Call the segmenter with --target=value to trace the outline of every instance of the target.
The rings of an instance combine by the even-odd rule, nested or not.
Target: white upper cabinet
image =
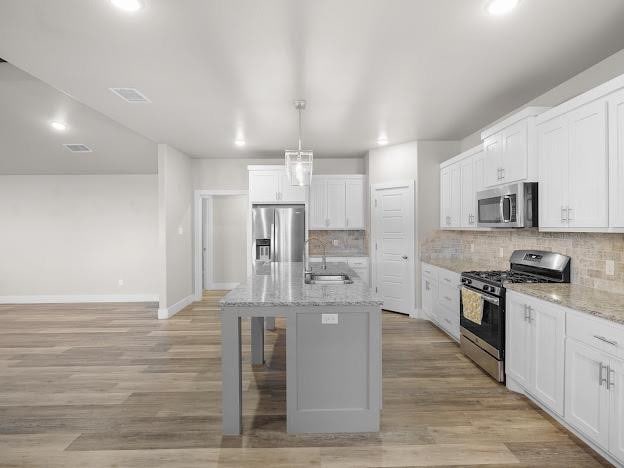
[[[622,75],[537,116],[539,175],[540,230],[582,232],[624,232],[624,75]]]
[[[609,184],[607,140],[607,103],[603,100],[599,100],[579,108],[569,114],[569,194],[568,221],[571,228],[607,228],[609,223],[608,214],[608,188]]]
[[[255,170],[249,172],[249,196],[251,202],[277,202],[279,199],[279,188],[281,175],[279,171],[273,170]]]
[[[572,231],[595,230],[606,230],[609,226],[609,158],[607,142],[607,100],[600,99],[538,124],[538,146],[540,175],[539,180],[540,230],[568,230]]]
[[[285,167],[281,166],[248,166],[249,174],[249,198],[251,203],[305,203],[306,199],[307,187],[291,186],[286,173]]]
[[[346,186],[345,196],[346,200],[346,227],[350,229],[365,229],[365,204],[366,196],[364,180],[362,179],[346,179]]]
[[[539,229],[560,228],[567,226],[567,211],[569,190],[568,147],[568,118],[564,114],[538,126],[538,152],[540,156],[539,163],[540,182],[538,187],[539,195]]]
[[[502,135],[500,134],[495,134],[487,138],[483,141],[483,145],[485,153],[485,185],[488,187],[500,184],[502,179],[502,173],[501,169],[502,165]]]
[[[473,230],[477,229],[476,193],[484,188],[484,172],[486,155],[480,145],[459,155],[441,164],[440,175],[440,228],[445,229],[458,229]]]
[[[548,109],[543,107],[528,107],[481,133],[485,154],[485,186],[490,187],[522,181],[537,181],[537,153],[535,127],[536,123],[536,116]]]
[[[609,143],[610,165],[610,227],[620,229],[624,229],[624,89],[609,95],[608,103],[609,109]]]
[[[458,228],[462,225],[460,224],[461,212],[461,174],[459,164],[453,164],[441,170],[440,190],[441,210],[441,228]]]
[[[311,230],[330,230],[335,229],[364,230],[366,226],[366,177],[361,175],[313,175],[310,190],[309,221]]]
[[[313,176],[311,181],[310,192],[309,217],[309,227],[314,230],[325,229],[327,228],[327,184],[325,179]]]
[[[305,203],[308,187],[304,186],[294,185],[291,184],[289,178],[284,169],[280,177],[280,184],[279,191],[280,201],[286,202],[299,203]]]
[[[475,215],[476,211],[475,180],[474,161],[471,157],[460,163],[460,176],[461,194],[460,199],[461,209],[460,224],[462,228],[470,228],[476,225],[476,219]]]
[[[344,180],[337,180],[331,179],[327,181],[327,227],[330,229],[344,229],[346,226],[346,184]]]

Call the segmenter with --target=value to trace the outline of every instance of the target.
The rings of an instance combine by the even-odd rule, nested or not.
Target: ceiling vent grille
[[[87,146],[83,144],[64,144],[63,146],[69,150],[69,151],[74,152],[81,153],[92,152],[92,149]]]
[[[109,88],[111,91],[126,101],[132,103],[150,103],[151,101],[144,95],[136,89],[132,88]]]

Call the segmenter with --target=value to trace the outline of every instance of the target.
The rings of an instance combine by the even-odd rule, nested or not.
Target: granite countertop
[[[468,272],[466,271],[492,270],[492,268],[479,262],[458,258],[439,258],[435,259],[421,259],[422,262],[457,273]]]
[[[564,284],[556,283],[525,283],[523,284],[505,284],[506,289],[521,293],[575,310],[593,315],[617,323],[624,324],[624,294],[620,294],[569,283]]]
[[[335,262],[327,262],[327,270],[322,270],[320,264],[311,264],[312,270],[316,272],[330,273],[346,273],[353,279],[353,284],[326,285],[304,284],[304,263],[278,263],[260,264],[255,267],[253,273],[245,282],[228,293],[219,303],[223,306],[246,306],[250,307],[291,306],[362,305],[381,305],[383,301],[346,263]]]

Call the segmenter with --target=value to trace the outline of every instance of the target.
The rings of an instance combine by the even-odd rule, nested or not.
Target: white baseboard
[[[0,304],[24,304],[81,303],[106,303],[110,302],[114,303],[121,302],[158,302],[159,298],[158,294],[140,294],[122,295],[103,294],[99,295],[41,295],[19,296],[0,296]]]
[[[204,289],[207,290],[229,290],[233,289],[239,285],[240,283],[236,282],[232,282],[228,283],[225,282],[221,283],[211,283],[207,285]]]
[[[193,294],[184,298],[171,306],[167,308],[158,308],[158,319],[168,319],[172,317],[187,306],[191,304],[195,300],[195,296]]]

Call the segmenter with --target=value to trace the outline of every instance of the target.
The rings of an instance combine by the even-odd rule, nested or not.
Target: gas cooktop
[[[542,277],[512,270],[508,270],[506,271],[471,271],[462,273],[462,277],[476,279],[489,282],[494,284],[501,285],[505,282],[512,283],[532,283],[555,282],[555,280]]]

